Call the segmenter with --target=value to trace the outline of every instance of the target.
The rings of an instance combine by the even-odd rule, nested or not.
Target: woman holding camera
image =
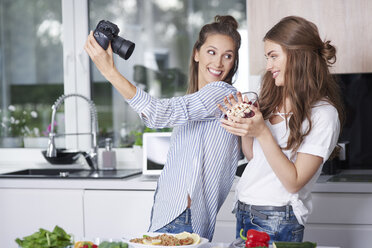
[[[168,99],[157,99],[130,83],[124,76],[120,74],[115,66],[111,46],[106,50],[102,49],[95,39],[92,32],[88,36],[85,49],[101,73],[121,94],[132,108],[139,114],[145,125],[151,128],[173,127],[170,148],[167,156],[167,160],[158,182],[155,194],[149,231],[158,232],[178,233],[183,231],[194,232],[210,240],[213,236],[217,213],[227,196],[232,185],[237,165],[239,153],[237,136],[231,134],[224,130],[215,116],[218,110],[217,105],[225,95],[235,94],[236,90],[232,85],[232,79],[238,67],[238,52],[241,41],[240,35],[237,30],[238,24],[232,16],[216,16],[215,21],[202,27],[198,39],[194,45],[190,60],[189,83],[187,95]]]
[[[335,62],[336,48],[327,41],[321,41],[316,25],[300,17],[290,16],[283,19],[267,32],[264,38],[264,52],[267,60],[266,71],[263,77],[258,108],[252,107],[255,114],[252,118],[245,118],[231,117],[232,120],[221,120],[223,127],[231,133],[242,137],[242,149],[249,162],[236,188],[237,203],[236,207],[237,231],[236,236],[239,237],[239,233],[243,228],[245,234],[249,228],[267,232],[271,236],[271,241],[302,241],[304,232],[304,224],[312,210],[311,191],[322,169],[322,165],[329,157],[336,146],[344,117],[343,109],[338,87],[329,70],[329,66]],[[228,108],[237,103],[234,96],[229,95],[230,102],[226,97],[225,103]],[[242,101],[241,95],[237,93],[238,101]]]

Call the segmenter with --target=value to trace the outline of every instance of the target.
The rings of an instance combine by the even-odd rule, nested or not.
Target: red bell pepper
[[[269,247],[270,236],[265,232],[261,232],[253,229],[248,230],[247,232],[247,236],[245,238],[243,235],[243,229],[241,229],[240,234],[241,238],[244,240],[246,240],[246,244],[245,246],[246,248],[263,247]]]

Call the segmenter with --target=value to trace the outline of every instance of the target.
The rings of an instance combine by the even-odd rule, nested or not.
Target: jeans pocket
[[[177,217],[179,218],[175,219],[173,223],[176,225],[185,225],[186,223],[185,224],[185,219],[183,218]]]
[[[292,216],[289,220],[285,219],[285,218],[281,221],[278,234],[278,239],[282,241],[295,242],[302,242],[303,237],[304,233],[304,226],[300,224],[299,223],[295,216]]]
[[[174,224],[170,223],[161,228],[156,231],[156,232],[167,233],[173,233],[176,227]]]
[[[304,229],[305,229],[303,225],[299,224],[298,224],[297,228],[292,231],[292,237],[291,241],[294,242],[302,242],[304,233]]]
[[[253,226],[257,227],[257,230],[266,232],[267,233],[272,235],[275,234],[275,230],[276,230],[278,225],[278,221],[275,217],[273,218],[271,217],[267,219],[263,219],[259,217],[252,214],[251,215],[250,222]]]

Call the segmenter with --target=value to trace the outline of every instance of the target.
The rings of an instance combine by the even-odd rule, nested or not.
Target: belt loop
[[[185,220],[184,224],[187,224],[188,222],[188,208],[186,208],[186,209],[182,215],[184,215]]]
[[[248,211],[251,219],[253,219],[253,214],[251,210],[252,205],[245,205],[243,206],[248,207]],[[244,210],[247,211],[247,209]]]
[[[239,209],[239,201],[237,201],[234,205],[234,207],[232,211],[233,214],[236,214]]]
[[[261,213],[259,210],[255,209],[255,207],[251,205],[249,205],[250,212],[251,214],[256,216],[262,219],[266,220],[268,219],[268,215]]]
[[[189,208],[187,208],[186,215],[186,223],[189,224],[190,220],[189,220],[191,216],[191,209]]]
[[[290,215],[289,210],[290,212],[290,205],[286,205],[286,220],[289,220]]]

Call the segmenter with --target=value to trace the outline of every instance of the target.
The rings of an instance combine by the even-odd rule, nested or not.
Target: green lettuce
[[[34,233],[34,234],[27,236],[22,239],[18,238],[15,241],[20,247],[25,248],[64,248],[72,244],[71,240],[71,236],[66,233],[61,227],[57,226],[56,225],[52,232],[42,228],[39,229],[39,231]]]

